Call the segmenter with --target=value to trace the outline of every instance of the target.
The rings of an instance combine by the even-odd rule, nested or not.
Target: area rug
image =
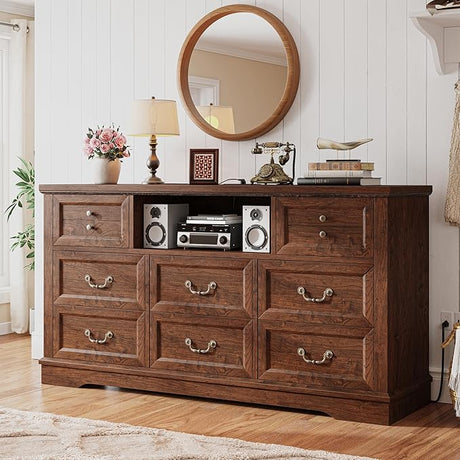
[[[30,460],[113,460],[118,459],[141,460],[145,459],[186,460],[196,459],[203,460],[231,459],[240,460],[270,459],[355,460],[364,458],[320,451],[312,451],[285,446],[271,444],[253,443],[229,438],[194,435],[164,430],[79,418],[75,418],[43,413],[22,411],[4,408],[0,408],[0,458]]]

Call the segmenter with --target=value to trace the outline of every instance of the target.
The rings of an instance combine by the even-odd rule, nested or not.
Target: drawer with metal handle
[[[221,257],[213,259],[209,258],[205,260],[201,257],[163,257],[151,257],[151,308],[158,312],[166,311],[187,314],[192,314],[246,318],[252,317],[253,305],[253,285],[254,261],[246,259],[238,259]]]
[[[373,201],[369,198],[328,198],[316,197],[314,198],[276,198],[275,203],[275,226],[277,226],[276,252],[284,255],[303,256],[369,258],[373,257]]]
[[[157,314],[152,312],[150,317],[151,325],[151,369],[162,370],[227,377],[251,377],[255,374],[252,353],[254,336],[252,320],[245,320],[224,318],[206,318],[199,316],[176,315],[171,313]]]
[[[145,352],[147,348],[147,328],[145,312],[100,309],[80,307],[55,307],[53,311],[54,332],[53,339],[53,357],[98,363],[106,363],[133,366],[145,366],[147,358]]]
[[[55,305],[76,305],[126,309],[145,310],[147,305],[148,274],[147,276],[148,256],[125,255],[121,256],[115,254],[63,251],[56,251],[54,254],[56,270],[54,272],[53,296]]]
[[[374,270],[369,263],[359,263],[346,265],[307,263],[302,263],[297,261],[283,260],[281,261],[259,261],[259,318],[264,319],[353,326],[367,326],[373,323],[373,300]]]
[[[58,245],[106,247],[114,247],[125,248],[129,246],[128,236],[129,214],[129,198],[123,195],[78,196],[53,195],[53,244]]]
[[[373,358],[374,338],[371,328],[361,328],[349,329],[345,332],[336,327],[320,328],[302,328],[294,326],[282,328],[275,323],[261,321],[259,327],[259,379],[266,381],[281,382],[289,384],[330,389],[370,390],[373,386],[376,362]]]

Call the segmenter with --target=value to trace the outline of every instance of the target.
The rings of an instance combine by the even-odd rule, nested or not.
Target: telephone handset
[[[282,184],[292,184],[294,179],[295,157],[296,150],[294,144],[275,142],[268,142],[260,144],[256,142],[255,146],[250,152],[254,154],[259,154],[266,153],[271,154],[270,163],[264,164],[260,169],[258,174],[251,179],[251,184],[275,185]],[[293,151],[292,178],[285,173],[282,167],[284,165],[289,161],[291,152]],[[278,163],[275,163],[274,157],[274,153],[278,153]]]

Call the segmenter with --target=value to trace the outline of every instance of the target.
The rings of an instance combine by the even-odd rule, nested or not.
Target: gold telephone
[[[255,146],[250,152],[254,154],[259,154],[266,153],[271,154],[270,163],[265,164],[260,168],[259,173],[250,180],[251,184],[275,185],[282,184],[292,184],[294,179],[295,163],[295,157],[296,149],[294,144],[275,142],[267,142],[260,144],[256,142]],[[293,151],[292,178],[285,173],[282,167],[284,165],[289,161],[291,152]],[[274,156],[275,153],[279,154],[278,159],[279,164],[275,163]]]

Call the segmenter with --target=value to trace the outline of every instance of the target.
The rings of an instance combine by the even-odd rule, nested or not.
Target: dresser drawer
[[[124,195],[100,195],[95,197],[83,195],[81,196],[53,195],[53,245],[62,245],[127,248],[129,244],[128,238],[129,220],[129,206],[130,198]]]
[[[210,376],[252,377],[255,375],[253,357],[253,321],[233,319],[206,318],[202,317],[170,314],[156,314],[151,311],[151,368],[158,370],[165,370],[198,374],[204,374]]]
[[[151,256],[151,308],[156,312],[166,311],[186,314],[219,315],[228,317],[251,318],[254,304],[253,279],[255,270],[253,261],[246,259],[187,257],[159,257]]]
[[[260,319],[304,322],[312,324],[325,324],[367,327],[373,323],[374,270],[371,265],[362,262],[353,264],[312,263],[284,260],[282,261],[259,261],[258,270],[258,293],[259,305],[258,314]]]
[[[310,198],[278,198],[274,199],[275,207],[275,224],[276,230],[275,249],[277,253],[285,255],[314,256],[365,257],[373,257],[373,202],[371,198],[332,198],[312,197]]]
[[[344,329],[330,327],[321,329],[313,327],[280,326],[272,322],[260,321],[259,326],[259,379],[264,381],[281,382],[295,385],[299,385],[303,388],[315,387],[327,389],[352,389],[369,390],[374,387],[375,362],[373,358],[373,331],[368,328]]]
[[[77,307],[54,307],[53,314],[53,357],[58,358],[133,366],[146,366],[148,345],[147,336],[148,331],[145,312],[111,310]]]
[[[146,310],[148,301],[148,256],[126,255],[120,255],[105,253],[96,253],[69,251],[55,251],[54,256],[53,289],[54,304],[63,306],[74,305],[135,310]]]

